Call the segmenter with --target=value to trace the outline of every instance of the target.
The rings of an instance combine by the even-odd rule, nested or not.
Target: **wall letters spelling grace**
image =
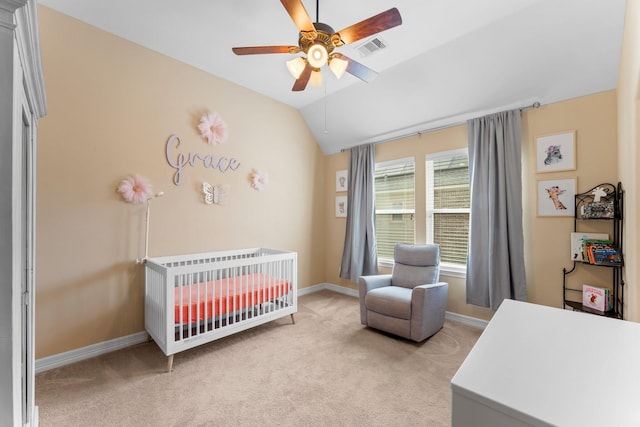
[[[184,166],[189,166],[193,167],[198,160],[201,160],[204,167],[218,170],[223,173],[229,170],[235,171],[240,165],[240,161],[234,158],[229,159],[225,157],[216,158],[214,155],[204,155],[197,153],[188,153],[187,157],[182,153],[174,154],[174,149],[178,148],[180,144],[180,138],[176,135],[171,135],[166,144],[166,157],[170,166],[176,170],[173,179],[175,185],[180,185],[182,180],[182,174]]]

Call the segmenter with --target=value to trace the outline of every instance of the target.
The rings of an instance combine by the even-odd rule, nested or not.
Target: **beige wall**
[[[573,229],[573,218],[535,217],[537,181],[552,178],[563,178],[576,177],[578,192],[585,192],[601,183],[617,184],[618,178],[617,158],[616,101],[615,90],[545,106],[536,110],[528,110],[525,115],[523,142],[528,144],[528,190],[525,195],[525,246],[529,301],[557,307],[562,307],[562,268],[572,268],[570,260],[570,234]],[[576,130],[576,159],[577,169],[573,171],[535,174],[535,136],[566,130]],[[611,282],[611,269],[581,265],[568,278],[570,285],[580,288],[583,283],[596,285]],[[612,233],[611,227],[599,223],[580,224],[580,230]]]
[[[128,205],[114,191],[119,181],[132,173],[144,174],[165,197],[153,201],[149,252],[151,256],[266,245],[299,252],[299,279],[301,287],[329,281],[355,290],[355,285],[338,277],[346,219],[334,217],[335,171],[348,168],[346,152],[324,157],[297,111],[277,102],[47,9],[39,6],[40,31],[49,113],[40,123],[38,182],[36,349],[38,358],[143,331],[143,269],[133,261],[144,254],[144,205]],[[617,182],[619,174],[627,190],[626,259],[637,255],[637,166],[638,80],[640,73],[636,32],[638,1],[630,1],[627,24],[619,93],[607,92],[546,106],[523,113],[523,149],[525,226],[528,289],[530,301],[560,307],[562,268],[568,266],[570,218],[536,218],[535,188],[538,179],[577,176],[580,192],[600,182]],[[466,146],[466,125],[376,145],[377,161],[412,156],[416,158],[416,240],[425,241],[425,154]],[[578,170],[551,174],[536,174],[533,153],[534,135],[576,129]],[[221,173],[201,166],[186,169],[182,185],[174,186],[164,150],[169,135],[176,133],[183,139],[180,151],[238,158],[243,166],[236,172]],[[225,144],[213,147],[201,142],[195,128],[199,117],[205,111],[217,111],[227,122],[231,136]],[[492,311],[465,304],[464,279],[444,277],[450,282],[449,311],[489,320]],[[231,186],[226,206],[205,206],[197,189],[203,181]],[[639,321],[640,301],[636,286],[638,270],[627,262],[627,318]],[[254,167],[269,173],[270,183],[266,191],[256,192],[248,186],[248,175]],[[609,278],[598,273],[573,275],[571,280],[592,282]],[[620,153],[616,149],[616,134],[620,136]]]
[[[324,157],[299,113],[289,107],[43,7],[39,8],[41,43],[49,113],[40,123],[37,213],[37,257],[36,358],[46,356],[143,331],[143,267],[134,261],[144,255],[145,205],[125,204],[115,190],[119,181],[136,172],[145,176],[166,196],[153,200],[148,254],[155,256],[247,247],[271,247],[299,252],[299,287],[316,284],[324,280],[322,224]],[[240,169],[223,173],[199,165],[185,170],[181,186],[172,184],[173,171],[165,157],[165,145],[171,133],[180,135],[182,143],[178,151],[240,159]],[[196,127],[201,113],[217,111],[229,126],[229,140],[220,146],[210,146],[200,139]],[[215,185],[231,185],[225,206],[206,206],[198,189],[204,180]],[[248,177],[254,167],[268,172],[270,183],[261,193],[250,188]]]
[[[640,63],[640,2],[636,0],[628,0],[627,6],[625,26],[618,83],[618,131],[620,178],[624,183],[626,191],[625,218],[625,263],[624,276],[626,284],[628,316],[629,320],[640,321],[640,292],[639,288],[640,270],[637,264],[640,252],[638,237],[640,233],[640,200],[637,195],[640,182],[638,167],[640,163],[640,152],[637,148],[640,143]]]
[[[536,189],[538,180],[578,177],[578,191],[585,191],[602,182],[617,183],[616,114],[616,96],[614,90],[594,95],[549,105],[523,113],[523,183],[525,251],[529,301],[557,307],[562,307],[562,268],[571,267],[569,237],[573,227],[573,218],[536,217]],[[426,240],[425,177],[425,154],[467,147],[467,135],[466,124],[455,127],[376,145],[376,162],[412,156],[416,162],[416,241],[420,243]],[[333,211],[335,196],[335,171],[348,167],[348,153],[340,153],[327,157],[325,180],[326,213],[329,217],[326,264],[327,281],[355,289],[355,285],[344,279],[340,279],[338,275],[346,222],[344,218],[335,218]],[[536,174],[534,136],[575,129],[577,133],[577,170],[573,171],[541,174]],[[490,310],[466,304],[464,279],[443,276],[451,284],[447,310],[453,312],[489,320],[492,315]],[[570,279],[579,285],[583,281],[595,284],[610,279],[610,271],[586,267],[591,269],[574,273]]]

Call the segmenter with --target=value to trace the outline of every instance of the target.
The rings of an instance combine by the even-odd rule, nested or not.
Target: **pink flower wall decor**
[[[202,138],[206,140],[210,144],[215,145],[224,141],[227,137],[228,133],[226,124],[218,114],[214,112],[215,113],[203,114],[200,118],[200,124],[198,125],[198,129]]]
[[[267,187],[268,181],[268,176],[267,174],[260,171],[255,171],[251,174],[250,179],[251,185],[255,190],[260,191]]]
[[[144,203],[152,194],[152,187],[145,178],[139,175],[134,175],[126,178],[118,184],[117,190],[126,202],[133,203]]]

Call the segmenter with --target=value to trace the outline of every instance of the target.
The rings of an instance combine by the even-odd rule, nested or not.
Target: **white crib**
[[[297,310],[297,253],[261,248],[246,249],[154,258],[146,258],[145,263],[145,329],[167,357],[167,370],[171,373],[174,354],[288,315],[295,324],[294,314]]]

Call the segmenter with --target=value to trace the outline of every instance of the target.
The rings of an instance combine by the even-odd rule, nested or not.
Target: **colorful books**
[[[606,312],[612,310],[612,303],[609,289],[583,284],[583,307],[601,312]]]
[[[571,232],[571,261],[575,261],[588,262],[584,257],[584,240],[608,240],[610,236],[606,233],[589,233]]]
[[[622,259],[618,250],[614,246],[612,241],[608,240],[584,240],[584,247],[583,258],[585,262],[596,265],[604,265],[617,266],[622,265]]]

